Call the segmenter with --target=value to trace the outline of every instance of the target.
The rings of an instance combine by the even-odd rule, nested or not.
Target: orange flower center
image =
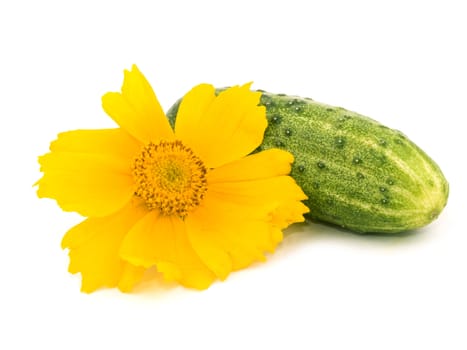
[[[140,154],[135,160],[133,166],[133,174],[136,184],[135,195],[143,199],[150,210],[158,210],[164,215],[176,215],[183,218],[200,204],[207,189],[207,183],[206,176],[207,170],[200,158],[196,156],[190,148],[185,146],[181,141],[162,141],[158,144],[150,143],[145,146]]]

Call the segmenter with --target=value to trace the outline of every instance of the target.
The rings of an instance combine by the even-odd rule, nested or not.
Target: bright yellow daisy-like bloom
[[[289,175],[293,156],[289,153],[275,148],[250,155],[261,143],[267,123],[264,107],[258,106],[261,93],[250,91],[250,84],[230,88],[216,96],[214,87],[206,84],[197,85],[184,97],[179,109],[173,131],[150,85],[137,67],[133,66],[131,71],[125,71],[121,92],[109,92],[102,97],[103,108],[119,127],[114,129],[76,130],[62,133],[51,143],[50,152],[38,158],[44,175],[38,182],[38,197],[54,198],[63,210],[76,212],[88,218],[67,232],[61,245],[69,250],[70,259],[69,272],[82,274],[82,291],[91,292],[101,287],[117,287],[123,291],[130,291],[141,279],[145,270],[155,266],[165,279],[198,289],[205,289],[216,279],[224,280],[231,272],[265,259],[264,253],[273,251],[282,238],[282,229],[295,222],[303,221],[303,214],[309,210],[300,201],[307,197]]]

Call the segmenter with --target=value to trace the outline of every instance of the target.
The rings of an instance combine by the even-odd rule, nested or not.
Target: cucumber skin
[[[265,105],[268,123],[263,142],[257,151],[273,148],[280,148],[291,152],[295,158],[292,168],[291,175],[309,197],[304,203],[310,208],[309,219],[330,223],[360,233],[396,233],[423,227],[436,219],[446,205],[449,191],[449,185],[439,167],[431,158],[399,131],[391,129],[369,118],[342,108],[319,103],[307,98],[262,92],[260,105]],[[173,127],[180,100],[169,109],[167,116]]]

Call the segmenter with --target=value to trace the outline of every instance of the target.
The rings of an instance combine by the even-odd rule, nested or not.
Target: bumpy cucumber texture
[[[303,98],[281,94],[273,94],[262,91],[261,104],[266,107],[268,123],[263,142],[257,151],[272,148],[280,148],[291,152],[295,158],[291,175],[310,198],[304,203],[311,209],[308,218],[340,226],[357,232],[394,233],[415,229],[426,225],[435,219],[446,205],[449,189],[448,184],[440,169],[434,161],[402,133],[384,126],[372,119],[339,107],[334,107]],[[168,119],[174,124],[180,100],[168,112]]]

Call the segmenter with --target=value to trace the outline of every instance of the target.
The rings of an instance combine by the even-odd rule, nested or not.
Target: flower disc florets
[[[200,158],[196,156],[190,148],[185,146],[182,142],[178,141],[162,141],[157,144],[151,142],[144,147],[140,154],[135,160],[133,166],[133,173],[136,183],[135,195],[143,199],[149,210],[158,210],[164,215],[175,215],[183,218],[200,204],[207,189],[206,168]]]

